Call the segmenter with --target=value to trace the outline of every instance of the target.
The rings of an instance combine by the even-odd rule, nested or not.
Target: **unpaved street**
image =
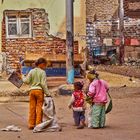
[[[22,128],[22,132],[0,132],[0,140],[35,140],[33,139],[40,140],[47,140],[45,139],[52,140],[58,139],[61,140],[68,140],[66,139],[73,140],[90,140],[94,139],[103,140],[139,140],[140,138],[140,118],[139,120],[140,112],[139,106],[140,104],[140,96],[135,96],[137,97],[132,98],[114,99],[114,106],[113,111],[109,114],[107,116],[107,122],[106,126],[108,126],[104,129],[96,130],[91,130],[87,128],[83,130],[78,130],[73,126],[72,113],[71,111],[67,109],[67,103],[68,97],[58,97],[55,101],[59,122],[63,128],[63,132],[45,133],[33,134],[32,131],[27,129],[26,121],[24,119],[24,116],[27,120],[27,117],[28,103],[13,103],[1,104],[0,107],[1,112],[0,119],[0,126],[1,128],[11,124],[14,124],[19,126]],[[11,109],[15,112],[20,114],[23,118],[17,116],[5,108],[7,108],[7,107]]]
[[[67,108],[67,105],[70,97],[68,96],[59,96],[54,97],[57,113],[58,118],[59,122],[63,129],[63,131],[61,132],[57,132],[49,133],[47,132],[35,134],[30,130],[27,129],[28,104],[28,102],[19,102],[1,103],[0,106],[0,128],[2,128],[8,125],[13,124],[17,125],[17,126],[21,127],[22,131],[23,132],[4,132],[0,131],[0,140],[56,140],[54,139],[63,140],[95,140],[93,139],[102,140],[139,140],[140,138],[140,92],[139,87],[140,85],[139,80],[135,79],[134,78],[135,82],[132,82],[128,80],[130,78],[116,75],[111,75],[107,73],[101,73],[101,76],[109,82],[111,87],[111,94],[113,98],[113,109],[111,113],[106,115],[108,116],[107,117],[106,128],[97,130],[93,130],[86,128],[82,130],[78,130],[73,126],[72,111]],[[9,109],[15,112],[15,113],[12,112],[8,110]]]

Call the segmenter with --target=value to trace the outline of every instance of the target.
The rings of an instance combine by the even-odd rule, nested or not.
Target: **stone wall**
[[[66,40],[55,37],[51,35],[49,35],[49,30],[50,26],[49,24],[48,15],[45,11],[44,9],[27,9],[26,12],[30,12],[32,17],[32,37],[30,38],[9,38],[11,39],[6,38],[6,33],[5,18],[3,15],[2,30],[2,51],[5,52],[6,52],[8,63],[11,69],[15,69],[16,68],[18,63],[19,63],[19,59],[20,57],[25,58],[26,56],[25,57],[26,52],[31,53],[36,53],[41,55],[42,54],[47,54],[45,53],[54,54],[54,50],[55,51],[57,55],[58,53],[65,54],[66,50]],[[77,53],[78,53],[78,44],[77,40],[74,44],[74,52]],[[6,11],[7,12],[6,10],[4,13],[4,15]]]

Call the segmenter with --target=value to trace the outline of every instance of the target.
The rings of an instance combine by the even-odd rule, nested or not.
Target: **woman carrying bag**
[[[90,103],[92,106],[91,123],[91,128],[97,129],[98,128],[104,128],[105,124],[106,105],[108,101],[107,98],[108,94],[107,93],[109,89],[107,82],[101,79],[99,79],[99,74],[94,70],[91,71],[87,74],[87,78],[91,81],[89,87],[87,95],[87,99]],[[107,112],[108,113],[112,108],[110,107]]]

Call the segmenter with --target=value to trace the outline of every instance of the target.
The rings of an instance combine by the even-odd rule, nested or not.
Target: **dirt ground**
[[[103,140],[140,140],[140,118],[139,120],[140,112],[139,108],[140,104],[140,79],[133,79],[130,81],[128,77],[121,76],[104,72],[100,72],[101,77],[109,82],[110,88],[111,86],[110,92],[112,96],[113,100],[113,108],[112,112],[106,115],[106,128],[102,129],[95,130],[86,128],[82,130],[77,130],[73,125],[72,111],[68,109],[67,105],[70,98],[70,96],[61,96],[59,95],[54,97],[58,120],[63,129],[62,132],[56,132],[50,133],[46,132],[34,134],[32,131],[27,129],[28,106],[28,102],[18,102],[0,103],[0,129],[8,125],[14,124],[22,128],[22,132],[4,132],[0,131],[0,140],[32,140],[37,139],[44,140],[48,139],[49,140],[53,140],[57,139],[62,140],[90,140],[94,139]],[[16,114],[15,114],[7,109],[13,110]]]

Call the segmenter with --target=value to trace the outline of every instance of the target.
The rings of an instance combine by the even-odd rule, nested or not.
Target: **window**
[[[32,36],[31,33],[31,15],[25,14],[12,15],[8,14],[10,15],[6,15],[6,32],[7,38],[27,38]]]

